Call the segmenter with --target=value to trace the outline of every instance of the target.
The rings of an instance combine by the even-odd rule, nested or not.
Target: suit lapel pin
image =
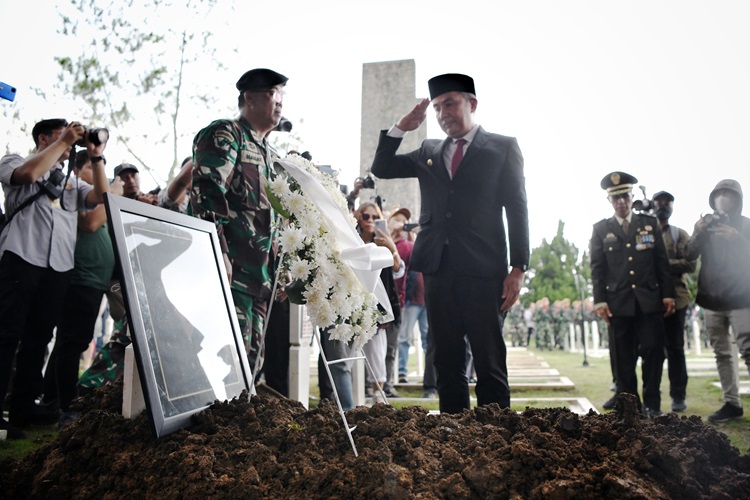
[[[427,161],[427,165],[430,166],[434,165],[433,164],[432,159],[428,159]]]

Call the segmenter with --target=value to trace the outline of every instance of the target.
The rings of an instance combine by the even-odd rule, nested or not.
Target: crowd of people
[[[239,118],[215,120],[196,134],[192,152],[173,181],[158,192],[142,193],[138,166],[126,163],[116,166],[111,184],[105,173],[107,139],[75,122],[43,119],[31,132],[37,150],[29,156],[7,155],[0,160],[0,178],[5,194],[5,220],[0,239],[0,405],[9,405],[9,419],[0,422],[10,438],[20,438],[26,425],[74,422],[71,402],[78,392],[116,379],[121,373],[124,348],[130,341],[102,200],[108,192],[210,221],[216,228],[233,300],[250,367],[263,367],[267,383],[283,394],[287,394],[288,340],[284,334],[290,310],[282,282],[274,296],[273,284],[279,253],[276,231],[281,220],[266,195],[278,156],[268,137],[280,125],[287,76],[260,67],[244,73],[237,82]],[[526,311],[516,305],[529,262],[529,229],[523,161],[517,139],[487,132],[474,120],[478,102],[472,77],[451,72],[428,80],[429,94],[381,134],[370,172],[379,179],[418,178],[421,195],[418,220],[411,223],[411,209],[401,207],[384,212],[379,200],[358,202],[358,196],[373,178],[358,179],[347,200],[363,242],[388,248],[394,263],[380,272],[395,318],[381,325],[364,350],[372,367],[365,386],[376,402],[380,393],[397,398],[396,382],[408,382],[408,361],[414,329],[418,325],[426,357],[423,385],[424,397],[439,397],[440,412],[459,413],[470,407],[470,381],[474,381],[478,405],[511,406],[503,326],[510,324],[512,345],[528,345],[534,334],[538,348],[562,348],[566,342],[564,325],[580,314],[581,303],[539,301]],[[595,224],[590,247],[594,303],[586,318],[594,314],[607,328],[616,396],[604,406],[611,407],[620,393],[639,394],[635,365],[641,357],[643,373],[643,414],[650,418],[661,414],[660,386],[664,357],[668,360],[672,411],[686,410],[687,387],[683,335],[689,301],[684,279],[701,257],[697,303],[705,309],[705,321],[724,391],[725,405],[708,419],[717,422],[742,416],[731,346],[734,339],[750,368],[750,220],[742,216],[742,189],[735,180],[722,180],[708,197],[714,213],[698,220],[692,235],[669,224],[674,197],[664,190],[653,197],[653,214],[633,211],[632,187],[638,180],[624,172],[611,172],[601,182],[615,215]],[[78,360],[89,345],[105,294],[116,328],[109,343],[100,351],[90,369],[78,380]],[[398,153],[403,138],[423,124],[430,106],[447,139],[427,139],[414,151]],[[330,364],[334,386],[344,409],[353,407],[351,361]],[[332,341],[323,331],[323,349],[328,360],[352,358],[349,345]],[[57,337],[43,376],[46,350],[56,328]],[[330,397],[333,389],[322,376],[321,397]]]
[[[601,183],[614,210],[614,215],[595,224],[590,246],[592,279],[595,312],[607,322],[610,335],[609,350],[616,395],[602,406],[606,409],[613,408],[619,393],[639,394],[636,367],[639,356],[642,364],[642,411],[648,418],[662,415],[660,388],[665,357],[667,361],[672,412],[686,411],[688,376],[684,352],[685,324],[691,299],[686,280],[687,274],[695,271],[697,258],[701,259],[696,303],[703,308],[707,333],[715,356],[724,395],[724,405],[707,418],[712,422],[722,422],[743,416],[738,390],[738,365],[731,352],[735,342],[750,371],[750,344],[747,339],[750,334],[750,220],[741,215],[743,197],[740,183],[730,179],[720,181],[709,195],[709,206],[715,211],[697,220],[692,235],[668,223],[673,212],[675,197],[667,191],[656,192],[648,211],[634,212],[632,189],[638,180],[628,173],[616,171],[604,177]]]

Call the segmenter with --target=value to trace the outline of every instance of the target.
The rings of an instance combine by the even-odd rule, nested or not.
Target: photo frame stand
[[[146,404],[142,388],[134,351],[133,345],[131,344],[126,347],[125,351],[123,381],[123,390],[122,415],[126,418],[131,419],[135,417],[146,409]]]
[[[360,356],[345,358],[329,361],[325,355],[322,344],[319,327],[315,327],[314,332],[314,336],[318,343],[318,345],[325,369],[332,388],[336,403],[346,432],[356,458],[359,455],[351,433],[356,429],[356,426],[350,427],[346,418],[346,416],[341,404],[337,389],[330,370],[330,365],[350,361],[364,360],[367,369],[375,382],[385,404],[389,404],[387,398],[381,385],[377,380],[371,366],[362,349],[360,349]]]

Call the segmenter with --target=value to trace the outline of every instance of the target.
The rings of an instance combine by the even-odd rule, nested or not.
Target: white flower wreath
[[[366,343],[377,331],[377,322],[383,319],[375,294],[367,290],[350,266],[342,260],[340,245],[326,218],[322,216],[312,199],[303,192],[299,182],[285,171],[279,171],[267,190],[268,197],[275,210],[284,217],[286,224],[280,230],[279,243],[282,248],[281,271],[290,275],[292,281],[286,288],[291,303],[305,304],[311,320],[315,326],[329,329],[331,339],[351,343],[356,350]],[[319,171],[312,163],[298,155],[290,155],[278,164],[289,163],[299,168],[317,181],[346,217],[352,228],[356,226],[356,220],[348,211],[346,202],[333,177]]]

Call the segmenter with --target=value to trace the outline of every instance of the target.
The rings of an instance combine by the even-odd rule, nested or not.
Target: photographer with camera
[[[698,294],[695,302],[704,308],[705,325],[715,357],[725,403],[719,410],[708,417],[709,421],[716,423],[741,418],[744,412],[739,398],[738,367],[732,353],[732,342],[736,344],[750,371],[750,219],[741,215],[743,204],[742,186],[734,179],[726,179],[719,182],[709,196],[709,204],[715,213],[703,216],[696,222],[692,237],[688,240],[686,258],[693,259],[701,256],[701,266],[698,281]],[[731,324],[734,335],[734,340],[728,331]]]
[[[7,221],[0,235],[0,378],[0,406],[4,401],[10,379],[12,361],[19,346],[9,416],[10,423],[0,419],[0,428],[8,429],[8,438],[20,438],[24,434],[16,428],[34,424],[49,424],[57,421],[57,413],[41,408],[34,403],[42,388],[42,369],[46,349],[58,320],[73,267],[79,208],[92,208],[102,201],[102,194],[108,191],[108,182],[104,170],[103,152],[106,146],[106,130],[88,131],[78,122],[68,123],[63,119],[42,120],[33,127],[32,134],[36,147],[35,153],[25,159],[15,153],[0,158],[0,179],[5,193]],[[68,159],[74,146],[84,143],[93,165],[93,186],[82,180],[69,180],[63,171],[62,162]]]

